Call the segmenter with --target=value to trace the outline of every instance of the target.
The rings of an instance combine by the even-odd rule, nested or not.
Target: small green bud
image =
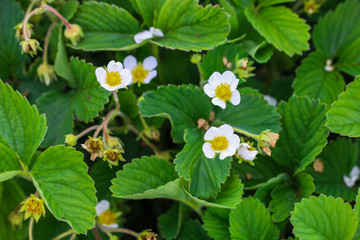
[[[30,40],[25,40],[20,42],[20,44],[22,48],[22,53],[27,52],[25,53],[29,53],[32,56],[37,54],[37,50],[42,50],[38,41],[34,39],[28,39]]]
[[[192,55],[190,59],[191,63],[195,64],[199,63],[202,59],[202,56],[200,54],[196,53]]]
[[[70,145],[68,146],[72,146],[76,145],[77,139],[78,138],[74,135],[72,134],[68,134],[66,135],[65,136],[65,144]]]
[[[40,65],[39,66],[37,69],[37,73],[39,78],[41,82],[45,83],[45,85],[49,86],[54,80],[58,80],[57,79],[54,69],[54,66],[50,65],[46,64],[48,63],[44,63]]]
[[[156,234],[152,232],[151,233],[151,229],[149,229],[142,231],[138,236],[138,240],[156,240],[157,238],[157,234]]]
[[[65,37],[69,39],[75,47],[76,46],[79,41],[82,36],[83,38],[83,33],[81,28],[80,26],[76,24],[72,24],[71,27],[67,28],[66,29],[64,33]]]
[[[157,140],[155,141],[159,141],[160,137],[160,133],[159,130],[154,127],[150,127],[144,130],[144,132],[145,136],[150,139]]]
[[[113,235],[108,239],[111,240],[119,240],[119,238],[117,236]]]

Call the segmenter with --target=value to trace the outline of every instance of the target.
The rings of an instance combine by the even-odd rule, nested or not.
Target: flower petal
[[[109,201],[105,200],[101,200],[97,205],[95,208],[96,210],[97,216],[101,215],[104,212],[109,209],[110,205]]]
[[[119,226],[119,225],[115,223],[113,224],[108,225],[102,224],[105,228],[112,229],[118,228]]]
[[[234,132],[233,128],[229,125],[228,124],[224,124],[220,126],[218,130],[221,132],[222,136],[224,136],[228,137],[232,136]]]
[[[214,72],[210,77],[208,81],[209,84],[215,86],[217,86],[222,80],[222,75],[218,72]]]
[[[225,101],[224,101],[217,97],[216,97],[212,99],[212,103],[217,106],[219,106],[223,109],[225,109],[226,105]]]
[[[151,31],[145,30],[145,31],[138,33],[134,35],[134,40],[137,44],[141,43],[145,40],[147,39],[151,39],[153,37],[153,33],[152,35]]]
[[[157,76],[157,71],[155,70],[153,70],[149,72],[144,80],[144,83],[147,84],[155,77]]]
[[[234,82],[232,81],[236,80],[236,76],[230,71],[226,71],[222,74],[222,78],[227,82]]]
[[[234,79],[236,80],[232,80],[230,83],[230,90],[232,91],[236,90],[239,82],[239,79]]]
[[[120,88],[123,88],[131,84],[132,82],[132,75],[130,70],[126,68],[122,70],[120,74],[122,81],[123,82],[119,85],[123,86]]]
[[[164,36],[163,32],[159,29],[152,27],[150,27],[150,30],[154,36],[159,37],[164,37]]]
[[[211,128],[207,130],[204,136],[204,138],[206,141],[210,141],[211,140],[215,137],[216,137],[217,133],[216,135],[218,128],[216,127],[209,127]]]
[[[238,135],[234,134],[232,134],[232,135],[228,137],[229,145],[229,147],[234,148],[238,149],[236,148],[238,148],[240,143],[240,139]]]
[[[154,69],[156,68],[158,63],[157,64],[157,60],[154,56],[150,56],[146,58],[145,58],[143,62],[143,65],[145,69],[149,71]]]
[[[220,159],[223,160],[227,157],[232,156],[235,154],[236,150],[237,149],[235,149],[229,148],[231,149],[227,149],[225,150],[220,152]]]
[[[211,144],[207,142],[203,144],[202,149],[205,156],[210,159],[214,158],[215,154],[215,151],[211,148]]]
[[[209,84],[210,83],[208,83],[204,85],[204,90],[205,94],[211,98],[215,97],[216,96],[215,92],[215,88],[214,86]]]
[[[124,59],[124,68],[126,68],[130,70],[131,70],[137,66],[137,60],[134,56],[130,55],[128,56]]]
[[[123,66],[120,62],[116,62],[113,60],[109,62],[107,66],[108,73],[109,72],[118,72],[120,75],[121,70],[122,72]]]
[[[107,73],[105,69],[101,67],[99,67],[95,70],[95,74],[98,82],[101,84],[101,83],[105,83],[105,81]]]
[[[236,90],[232,92],[232,98],[231,96],[230,101],[233,105],[237,105],[240,104],[241,98],[240,94],[238,90]]]

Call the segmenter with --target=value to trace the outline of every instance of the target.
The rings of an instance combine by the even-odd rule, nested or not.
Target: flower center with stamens
[[[215,137],[214,139],[210,141],[212,150],[217,151],[222,151],[227,149],[229,144],[229,142],[225,136],[218,136],[220,137]]]
[[[144,69],[143,65],[140,62],[137,66],[132,69],[133,81],[135,83],[140,83],[144,84],[144,81],[147,76],[149,72],[148,70]]]
[[[27,208],[27,210],[25,210],[31,214],[31,215],[38,214],[40,215],[43,211],[43,206],[42,202],[35,199],[31,199],[31,197],[25,205]]]
[[[99,222],[104,225],[110,225],[116,223],[117,216],[116,215],[114,212],[110,210],[107,210],[101,214],[98,218],[99,218]]]
[[[231,99],[232,95],[231,88],[230,90],[230,85],[225,83],[221,83],[223,84],[218,85],[216,89],[215,88],[215,93],[217,97],[224,101],[229,101]]]
[[[120,74],[117,72],[108,72],[105,79],[107,85],[109,85],[111,87],[117,86],[121,84],[122,80]]]

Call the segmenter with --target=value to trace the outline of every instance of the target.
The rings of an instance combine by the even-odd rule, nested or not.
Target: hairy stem
[[[93,230],[94,234],[97,240],[101,240],[101,238],[97,229],[95,225],[93,228]]]
[[[139,233],[136,232],[128,229],[122,228],[109,229],[105,229],[104,227],[99,224],[97,224],[100,229],[104,232],[107,233],[114,232],[118,232],[127,234],[132,236],[136,238],[138,238]]]
[[[47,32],[44,43],[43,52],[43,63],[46,64],[47,64],[48,49],[50,36],[52,31],[55,26],[54,22],[48,29]]]
[[[93,126],[92,126],[86,129],[77,135],[76,136],[77,139],[80,138],[89,132],[99,128],[101,126],[99,125],[95,125]]]
[[[34,220],[33,216],[30,220],[29,227],[29,231],[28,232],[29,236],[29,240],[33,240],[33,230]]]
[[[65,25],[68,29],[71,29],[71,25],[57,10],[50,6],[45,4],[46,5],[42,5],[42,7],[50,11],[60,19]]]
[[[28,40],[30,39],[28,35],[27,36],[27,31],[26,29],[29,19],[33,16],[39,13],[42,9],[43,8],[39,8],[35,9],[30,12],[26,15],[25,16],[23,24],[23,28],[22,28],[24,40]]]

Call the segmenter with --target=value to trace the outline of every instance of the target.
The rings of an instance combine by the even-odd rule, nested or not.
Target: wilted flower
[[[22,40],[24,38],[23,33],[23,22],[22,22],[18,24],[13,28],[16,30],[15,36],[18,41]],[[32,30],[33,25],[29,23],[26,26],[26,33],[29,38],[30,36],[31,38]]]
[[[68,134],[66,135],[65,136],[65,144],[70,145],[68,146],[72,146],[76,145],[77,139],[78,138],[74,135],[72,134]]]
[[[121,153],[125,152],[123,150],[116,148],[114,149],[108,149],[104,151],[103,158],[104,160],[109,162],[109,164],[114,166],[118,166],[118,161],[125,161],[121,154]]]
[[[80,26],[76,24],[71,24],[70,27],[66,28],[64,32],[64,36],[69,39],[74,46],[76,46],[79,41],[83,36],[83,32]]]
[[[106,69],[101,67],[98,67],[95,72],[98,81],[102,87],[109,91],[113,91],[119,89],[124,88],[129,85],[132,81],[132,77],[131,72],[128,68],[123,68],[123,66],[120,62],[116,62],[113,60],[108,63],[108,64]]]
[[[95,138],[89,137],[89,138],[85,143],[80,145],[89,152],[91,153],[91,155],[90,160],[94,161],[97,157],[102,157],[103,146],[103,142],[101,141],[101,137]]]
[[[97,204],[96,209],[98,220],[98,222],[102,225],[107,228],[118,228],[119,225],[116,223],[117,219],[121,214],[122,213],[118,213],[114,212],[110,209],[110,205],[109,201],[105,200],[102,200]]]
[[[154,37],[164,37],[164,36],[163,32],[159,29],[152,27],[150,27],[150,29],[136,34],[134,35],[134,39],[137,44],[140,43],[142,43],[144,40],[153,38]]]
[[[269,156],[271,156],[271,152],[270,147],[275,147],[276,143],[279,138],[279,134],[271,132],[270,130],[266,130],[262,132],[259,137],[258,145],[261,149],[264,152]]]
[[[57,79],[54,69],[54,66],[50,65],[49,66],[46,62],[39,65],[39,67],[37,69],[37,73],[41,82],[44,82],[47,86],[52,82]]]
[[[45,208],[42,200],[36,197],[32,194],[31,195],[31,196],[23,202],[22,201],[23,206],[21,208],[19,212],[25,212],[25,220],[30,217],[33,217],[38,223],[38,221],[41,216],[41,215],[45,216]]]
[[[138,236],[138,240],[156,240],[157,238],[157,234],[156,234],[152,232],[151,233],[151,229],[149,229],[142,231]]]
[[[238,105],[241,99],[239,91],[236,90],[239,81],[231,71],[225,71],[222,75],[218,72],[214,72],[210,77],[207,84],[204,85],[204,92],[211,98],[213,98],[212,101],[213,104],[219,106],[225,110],[227,100],[229,101],[234,105]]]
[[[349,176],[344,175],[343,178],[343,180],[346,186],[349,187],[353,187],[358,179],[359,179],[360,174],[360,170],[358,166],[355,165],[352,169],[349,175]]]
[[[233,156],[235,154],[236,150],[239,146],[240,140],[239,136],[235,134],[233,129],[230,125],[224,124],[218,128],[216,127],[212,127],[205,133],[204,138],[206,142],[203,144],[202,149],[204,153],[207,158],[214,158],[216,153],[220,153],[220,159],[222,160],[229,156]]]
[[[237,150],[236,156],[238,157],[240,162],[244,161],[248,162],[252,165],[253,165],[253,161],[258,153],[258,152],[251,144],[247,143],[240,143],[239,147]]]
[[[141,62],[137,62],[136,58],[134,56],[130,55],[131,56],[127,56],[124,60],[124,67],[131,70],[133,83],[137,83],[138,85],[142,84],[146,84],[150,82],[157,75],[157,71],[153,69],[157,68],[157,61],[155,57],[151,56],[148,57],[144,59],[143,63]]]
[[[25,53],[29,53],[32,56],[37,54],[37,50],[42,50],[38,41],[34,39],[27,39],[29,40],[24,40],[20,42],[20,44],[22,48],[22,53],[27,52]]]
[[[119,138],[115,137],[114,137],[109,136],[105,138],[105,142],[106,146],[110,149],[117,148],[121,148],[121,149],[123,148],[123,144],[121,140]]]
[[[248,58],[244,58],[236,61],[236,71],[241,79],[247,78],[255,75],[252,73],[251,72],[256,68],[252,66],[254,62],[253,61],[249,61]]]

